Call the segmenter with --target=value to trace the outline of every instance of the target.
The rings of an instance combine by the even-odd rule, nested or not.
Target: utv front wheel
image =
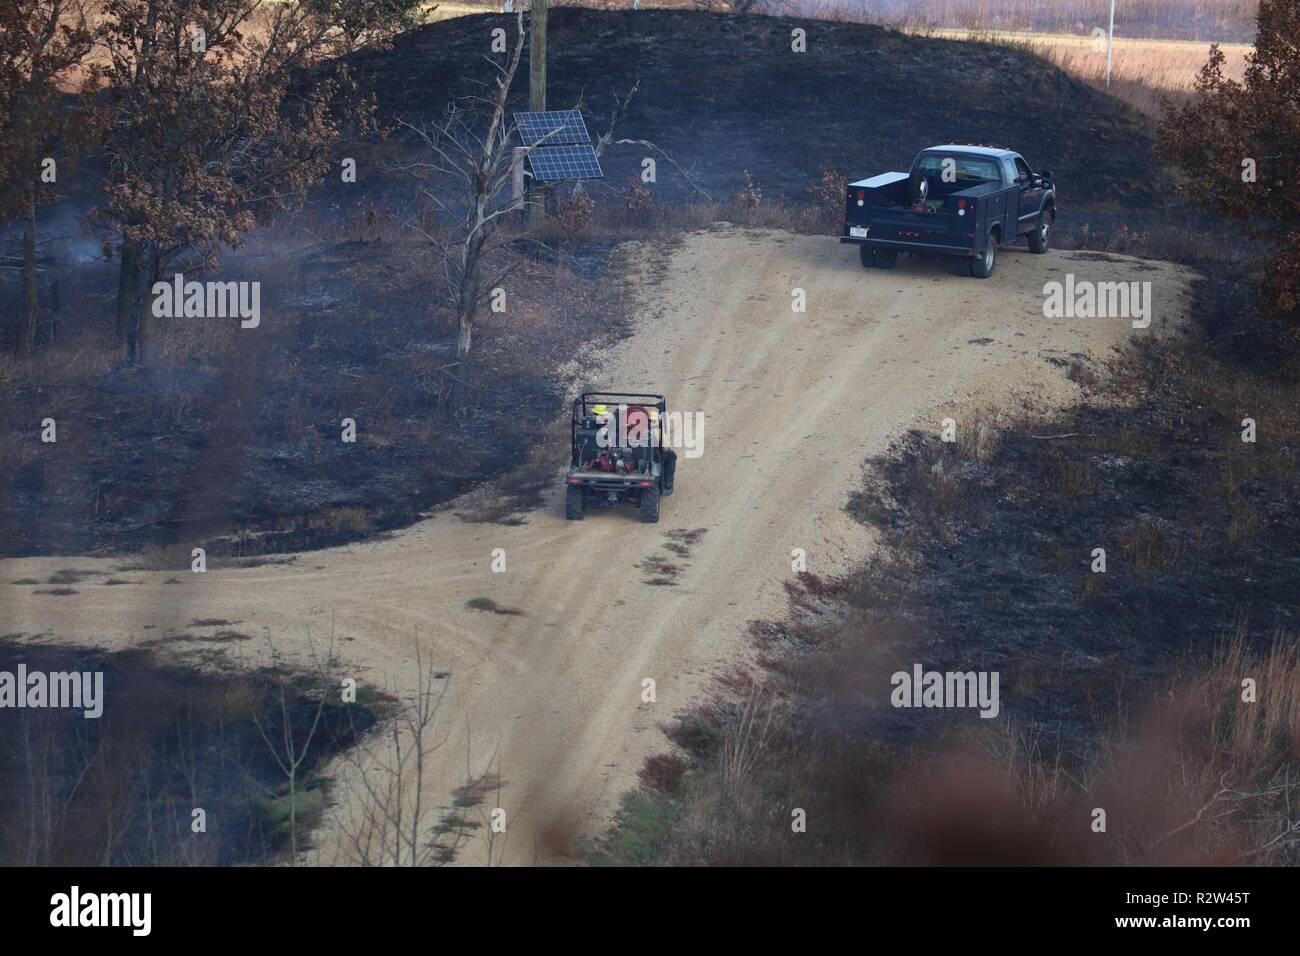
[[[885,269],[890,269],[894,268],[897,262],[898,254],[897,250],[887,249],[880,249],[875,251],[875,264],[878,268]]]
[[[864,268],[871,268],[875,266],[874,255],[874,250],[867,245],[859,244],[860,258],[860,262]]]
[[[566,490],[565,517],[569,520],[582,520],[585,514],[583,490],[580,486],[569,485]]]
[[[1035,254],[1044,254],[1048,251],[1053,217],[1049,210],[1044,209],[1040,216],[1034,231],[1029,234],[1028,239],[1029,250]]]
[[[660,493],[658,488],[652,487],[643,490],[640,499],[640,520],[645,523],[657,523],[660,515]]]

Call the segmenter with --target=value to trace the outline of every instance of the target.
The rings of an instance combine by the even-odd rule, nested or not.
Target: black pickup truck
[[[1020,155],[1009,150],[982,146],[942,145],[923,150],[915,160],[909,173],[890,172],[849,184],[841,242],[859,245],[862,266],[889,269],[896,264],[898,252],[961,257],[965,274],[986,279],[994,270],[998,248],[1026,234],[1031,252],[1046,253],[1056,210],[1056,191],[1049,172],[1034,173]]]

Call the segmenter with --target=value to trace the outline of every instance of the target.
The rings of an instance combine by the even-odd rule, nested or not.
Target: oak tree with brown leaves
[[[15,329],[15,347],[19,356],[31,352],[35,337],[38,307],[36,236],[38,206],[55,201],[59,171],[66,172],[87,139],[95,134],[97,114],[93,100],[98,75],[84,64],[94,42],[89,0],[0,0],[0,225],[21,216],[25,223],[19,264],[22,274],[22,303]],[[68,93],[79,93],[70,107],[63,102]]]
[[[146,361],[153,355],[155,329],[149,294],[154,283],[174,272],[218,268],[221,247],[237,248],[254,225],[271,223],[278,213],[302,204],[308,188],[320,180],[335,160],[330,151],[349,124],[358,134],[368,128],[370,107],[353,96],[354,87],[340,58],[366,37],[353,20],[346,31],[337,24],[341,5],[253,0],[210,0],[202,5],[179,0],[105,0],[105,28],[112,118],[105,143],[109,169],[104,202],[90,217],[120,261],[117,330],[131,360]],[[374,4],[358,0],[357,10],[373,9]]]
[[[1160,129],[1160,155],[1178,164],[1188,176],[1180,185],[1180,193],[1200,204],[1207,204],[1243,226],[1244,233],[1272,250],[1260,276],[1260,303],[1265,314],[1294,321],[1300,318],[1300,4],[1295,0],[1260,0],[1256,46],[1248,57],[1243,83],[1224,77],[1225,56],[1216,44],[1198,76],[1195,101],[1179,109],[1168,105]]]

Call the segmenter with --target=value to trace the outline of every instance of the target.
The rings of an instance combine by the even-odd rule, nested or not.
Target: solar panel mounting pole
[[[548,0],[531,0],[530,41],[530,93],[529,106],[530,112],[546,112],[546,53]],[[536,229],[544,218],[544,201],[535,179],[530,189],[532,201],[529,205],[529,223],[531,228]]]

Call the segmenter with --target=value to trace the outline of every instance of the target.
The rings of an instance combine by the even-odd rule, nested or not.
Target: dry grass
[[[328,509],[310,517],[309,526],[314,529],[325,531],[331,534],[361,535],[371,532],[374,528],[374,519],[365,508],[351,506]]]
[[[978,412],[973,416],[973,420],[964,428],[959,426],[957,437],[957,444],[963,458],[973,462],[986,463],[992,460],[997,452],[1002,424],[1002,416],[996,408]]]
[[[1188,695],[1205,695],[1217,702],[1214,742],[1217,748],[1246,767],[1262,759],[1295,759],[1300,741],[1300,647],[1295,640],[1278,639],[1265,654],[1252,653],[1247,642],[1246,625],[1242,620],[1237,626],[1233,639],[1223,648],[1213,666],[1200,682],[1193,681],[1186,688]],[[1251,705],[1242,700],[1242,682],[1248,679],[1254,682],[1256,701]]]
[[[0,354],[0,394],[25,389],[47,387],[52,383],[83,382],[102,375],[121,361],[122,349],[111,335],[102,333],[84,332],[37,350],[32,356],[20,361],[11,353]]]
[[[824,0],[772,0],[771,6],[822,18],[855,19],[867,14],[877,22],[920,28],[966,28],[1069,33],[1105,27],[1109,16],[1111,0],[915,0]],[[1191,36],[1230,39],[1248,36],[1257,14],[1259,0],[1122,0],[1117,11],[1116,30],[1123,35],[1166,38]]]
[[[559,487],[564,462],[568,461],[569,423],[567,415],[547,422],[539,429],[536,442],[530,447],[527,459],[516,468],[472,491],[458,502],[457,516],[466,522],[499,524],[512,526],[526,523],[525,513],[537,507],[544,501],[546,493]]]
[[[774,719],[776,712],[771,693],[761,685],[755,685],[750,689],[740,713],[726,728],[721,751],[720,768],[722,779],[731,787],[741,787],[750,778],[771,742],[775,732]]]
[[[801,234],[820,235],[839,232],[848,179],[842,171],[824,168],[818,182],[808,187],[802,197],[773,196],[784,184],[762,182],[749,169],[740,169],[741,187],[729,196],[695,192],[685,201],[655,202],[653,193],[633,177],[617,189],[601,187],[599,201],[580,210],[581,228],[575,231],[565,219],[565,201],[561,201],[560,216],[547,219],[539,236],[543,242],[565,243],[579,233],[589,240],[602,237],[619,239],[647,235],[666,241],[684,232],[705,229],[721,224],[790,231]]]
[[[1122,715],[1086,764],[1068,766],[1059,754],[1045,752],[1036,736],[1005,721],[955,733],[939,744],[893,749],[862,735],[791,731],[787,721],[767,728],[753,693],[738,714],[698,741],[707,752],[679,785],[652,787],[641,796],[665,807],[654,861],[683,865],[988,864],[1054,865],[1287,864],[1296,861],[1300,827],[1292,808],[1300,794],[1300,640],[1278,637],[1268,651],[1255,651],[1243,623],[1204,670],[1184,673],[1162,690],[1154,687],[1133,721]],[[827,679],[847,664],[838,657],[827,666],[800,669],[799,679],[818,682],[808,689],[840,708],[847,703]],[[820,835],[795,833],[786,822],[795,807],[804,809]],[[642,775],[647,786],[667,775],[662,755]],[[1089,826],[1098,807],[1106,811],[1106,831],[1094,833]]]
[[[1182,556],[1182,544],[1170,537],[1167,523],[1158,517],[1143,515],[1136,520],[1131,527],[1119,533],[1117,537],[1124,557],[1131,562],[1138,574],[1148,574],[1178,566]]]
[[[1163,98],[1180,104],[1190,98],[1197,73],[1208,59],[1210,44],[1187,41],[1153,40],[1116,40],[1110,86],[1105,85],[1106,57],[1104,49],[1098,53],[1090,39],[1064,36],[1031,36],[997,35],[993,41],[1017,45],[1055,64],[1068,73],[1099,89],[1107,92],[1146,115],[1159,117]],[[1228,76],[1240,80],[1244,74],[1245,56],[1253,47],[1243,44],[1221,44],[1228,59],[1224,69]]]
[[[1106,45],[1090,37],[1060,33],[1041,33],[971,28],[912,26],[903,29],[914,34],[1006,46],[1039,56],[1086,83],[1117,98],[1152,119],[1161,116],[1161,101],[1166,98],[1176,103],[1186,102],[1192,94],[1196,76],[1208,59],[1211,43],[1201,41],[1169,39],[1138,39],[1116,36],[1113,51],[1110,86],[1106,82]],[[1219,43],[1226,56],[1225,76],[1240,81],[1244,75],[1245,57],[1253,48],[1250,43]]]

